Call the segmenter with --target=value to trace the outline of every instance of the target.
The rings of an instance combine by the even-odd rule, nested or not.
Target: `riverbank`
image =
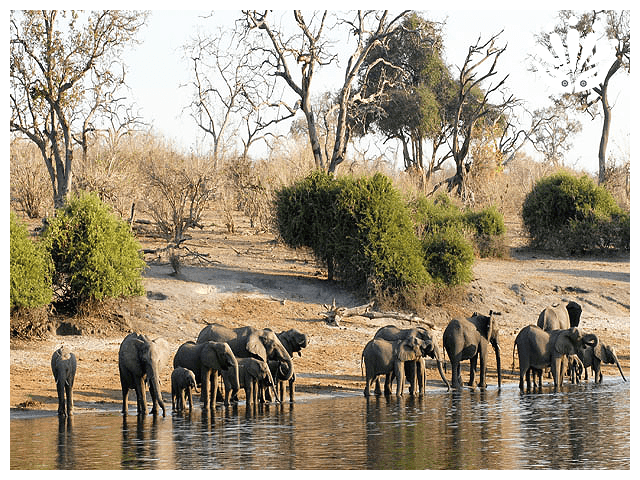
[[[79,358],[74,390],[76,406],[121,407],[121,395],[117,358],[120,343],[129,330],[137,330],[154,338],[162,335],[169,343],[173,354],[184,341],[193,340],[207,323],[219,322],[232,327],[248,325],[271,328],[278,332],[294,328],[309,335],[309,346],[293,359],[297,375],[296,390],[302,395],[362,394],[364,386],[360,363],[362,349],[378,328],[391,323],[402,326],[410,322],[382,318],[346,317],[337,326],[329,324],[322,314],[335,299],[336,305],[350,307],[365,303],[326,279],[326,274],[307,251],[289,249],[276,242],[273,235],[255,230],[238,217],[236,233],[230,234],[211,218],[204,229],[196,231],[185,246],[201,255],[199,260],[185,262],[177,276],[164,257],[147,256],[149,268],[145,273],[146,296],[116,302],[100,315],[69,319],[65,330],[82,334],[60,335],[54,333],[42,340],[11,339],[10,344],[10,407],[37,411],[56,411],[57,397],[50,366],[51,353],[62,344],[70,346]],[[513,249],[508,259],[478,259],[474,266],[474,279],[467,289],[441,305],[427,307],[419,315],[434,326],[433,335],[442,351],[442,331],[453,317],[468,317],[474,312],[488,314],[489,310],[499,311],[501,358],[504,382],[517,382],[517,376],[511,374],[513,340],[521,328],[536,322],[539,312],[545,307],[563,300],[574,300],[583,306],[581,329],[597,334],[604,343],[614,345],[626,377],[630,367],[630,256],[602,258],[557,258],[521,249]],[[169,400],[172,356],[161,377],[165,401]],[[434,367],[428,374],[428,389],[445,389]],[[489,354],[488,384],[496,385],[495,357]],[[151,249],[162,246],[160,241],[151,237],[142,237],[143,247]],[[603,366],[604,377],[619,376],[616,366]]]

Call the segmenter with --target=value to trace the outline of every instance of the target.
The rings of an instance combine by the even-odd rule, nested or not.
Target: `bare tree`
[[[564,165],[564,154],[572,149],[571,138],[582,130],[581,123],[570,117],[567,111],[567,107],[561,99],[552,99],[552,105],[543,109],[539,109],[534,112],[534,117],[539,119],[539,125],[536,129],[531,138],[534,148],[544,156],[545,160],[554,166]]]
[[[243,11],[247,31],[256,30],[266,35],[268,46],[255,48],[254,53],[259,54],[261,59],[260,66],[270,71],[276,79],[282,79],[297,98],[294,105],[287,105],[286,110],[289,116],[299,109],[303,112],[307,125],[307,130],[316,167],[332,172],[344,161],[350,133],[347,121],[349,106],[356,102],[364,103],[375,101],[379,98],[380,92],[365,93],[355,87],[358,74],[370,50],[387,40],[407,12],[403,12],[390,20],[387,11],[357,11],[348,18],[340,18],[333,24],[329,26],[328,12],[314,12],[308,22],[300,11],[296,9],[293,13],[297,34],[288,37],[270,23],[269,12]],[[318,68],[329,65],[337,60],[337,55],[331,51],[332,43],[325,34],[326,30],[334,29],[345,25],[355,40],[355,47],[347,62],[342,85],[338,92],[334,107],[337,111],[334,141],[330,156],[327,150],[322,148],[319,137],[316,114],[312,104],[312,81]],[[296,66],[299,70],[299,78],[293,73]]]
[[[471,168],[472,163],[467,160],[469,149],[473,136],[473,129],[477,122],[485,117],[494,119],[505,118],[510,108],[514,106],[517,101],[512,95],[504,94],[499,102],[493,104],[488,100],[496,94],[502,92],[508,74],[482,91],[483,83],[498,74],[496,68],[499,57],[505,52],[507,46],[497,47],[496,42],[502,31],[485,42],[479,37],[475,44],[469,47],[467,55],[462,66],[458,77],[457,94],[452,106],[453,110],[450,144],[451,154],[456,166],[456,171],[454,175],[446,180],[449,192],[455,189],[457,195],[465,201],[470,201],[473,195],[466,182],[466,178]],[[490,67],[483,72],[479,68],[486,62],[490,62]],[[441,185],[437,184],[436,189]]]
[[[602,131],[598,150],[599,168],[598,179],[600,184],[605,181],[607,161],[606,155],[610,131],[612,112],[612,107],[609,100],[609,88],[611,79],[617,72],[622,71],[630,72],[630,10],[603,10],[599,11],[593,10],[582,13],[569,10],[564,10],[559,13],[557,24],[553,33],[545,32],[538,36],[537,43],[549,49],[553,48],[551,40],[552,33],[559,35],[565,40],[570,33],[577,33],[582,39],[602,28],[604,35],[613,45],[609,66],[604,76],[593,87],[571,93],[565,94],[565,98],[573,101],[576,109],[588,113],[592,119],[597,117],[600,107],[603,117]],[[594,70],[593,60],[597,52],[598,44],[594,44],[591,50],[579,53],[581,61],[577,63],[578,70],[570,73],[577,78]]]
[[[134,41],[135,36],[146,20],[146,13],[108,10],[87,12],[43,11],[12,11],[10,19],[10,102],[11,108],[10,131],[24,135],[37,145],[47,167],[53,188],[55,208],[63,206],[71,189],[74,141],[90,131],[90,121],[96,109],[109,99],[104,94],[124,82],[124,69],[118,69],[120,55],[124,47]]]

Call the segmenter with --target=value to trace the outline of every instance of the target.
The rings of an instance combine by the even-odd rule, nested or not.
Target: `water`
[[[73,416],[70,424],[53,416],[34,418],[12,418],[10,422],[10,469],[539,469],[630,469],[630,389],[628,383],[612,379],[601,385],[566,386],[558,393],[546,387],[542,393],[522,394],[511,384],[499,391],[491,388],[485,392],[465,390],[459,393],[432,391],[422,398],[365,398],[361,395],[318,399],[300,397],[296,404],[272,405],[247,410],[243,402],[235,408],[219,408],[212,414],[203,413],[198,406],[191,414],[139,418],[135,415],[123,416],[118,412],[80,413]]]

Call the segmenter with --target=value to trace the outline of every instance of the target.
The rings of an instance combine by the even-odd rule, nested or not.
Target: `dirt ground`
[[[273,235],[251,229],[246,219],[238,214],[235,233],[229,234],[223,224],[214,217],[205,220],[205,228],[192,232],[193,238],[186,243],[189,250],[207,256],[185,262],[177,276],[165,257],[146,255],[149,267],[144,276],[146,296],[117,302],[99,318],[93,317],[69,320],[66,330],[76,335],[51,334],[44,340],[10,340],[10,408],[52,412],[57,409],[57,397],[50,365],[51,353],[62,344],[70,346],[79,358],[74,390],[76,410],[121,408],[121,396],[117,360],[119,344],[129,330],[137,330],[153,338],[163,336],[169,343],[173,351],[161,378],[164,399],[170,403],[170,376],[173,354],[183,342],[194,339],[207,323],[220,322],[232,327],[250,325],[281,331],[295,328],[309,335],[309,345],[294,361],[298,396],[337,392],[361,394],[364,386],[360,362],[362,349],[378,328],[387,324],[410,325],[404,321],[358,317],[343,318],[339,326],[330,325],[321,314],[335,300],[336,305],[349,307],[367,303],[326,280],[326,274],[307,251],[289,249],[276,242]],[[503,382],[517,382],[517,376],[511,373],[513,343],[518,330],[537,321],[538,313],[545,307],[563,300],[575,300],[583,306],[581,326],[585,331],[596,333],[603,342],[614,345],[626,376],[630,366],[630,256],[603,258],[557,258],[516,248],[507,259],[478,259],[474,266],[474,280],[462,295],[442,305],[428,307],[421,317],[435,325],[433,332],[442,352],[442,332],[451,318],[469,316],[474,312],[486,314],[491,310],[502,312],[500,318]],[[428,388],[445,388],[434,367],[429,373]],[[489,356],[488,384],[496,385],[495,357]],[[144,248],[161,247],[163,242],[151,237],[140,237]],[[513,228],[508,242],[515,247],[522,246],[522,239]],[[619,376],[616,366],[604,366],[604,376]],[[130,394],[130,407],[136,402]]]

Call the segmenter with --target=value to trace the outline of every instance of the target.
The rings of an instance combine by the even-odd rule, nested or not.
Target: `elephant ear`
[[[406,340],[399,341],[395,343],[395,357],[400,361],[404,362],[408,361],[415,360],[416,354],[414,348],[414,343],[411,338],[404,339]]]
[[[577,351],[574,344],[575,340],[572,340],[572,337],[578,338],[577,335],[579,335],[576,328],[571,328],[571,329],[560,331],[557,339],[555,343],[555,351],[560,354],[567,355],[573,354]]]
[[[246,346],[246,350],[252,354],[258,356],[262,361],[267,361],[267,353],[261,336],[256,333],[252,333],[247,337]]]
[[[159,337],[155,339],[154,338],[153,342],[158,358],[160,365],[165,365],[168,361],[170,353],[170,348],[168,343],[163,337]]]
[[[582,311],[582,307],[577,303],[573,301],[571,301],[566,305],[566,309],[568,313],[570,321],[570,327],[579,327],[580,319]]]
[[[593,355],[601,361],[606,363],[607,355],[606,349],[602,343],[597,343],[593,348]]]

